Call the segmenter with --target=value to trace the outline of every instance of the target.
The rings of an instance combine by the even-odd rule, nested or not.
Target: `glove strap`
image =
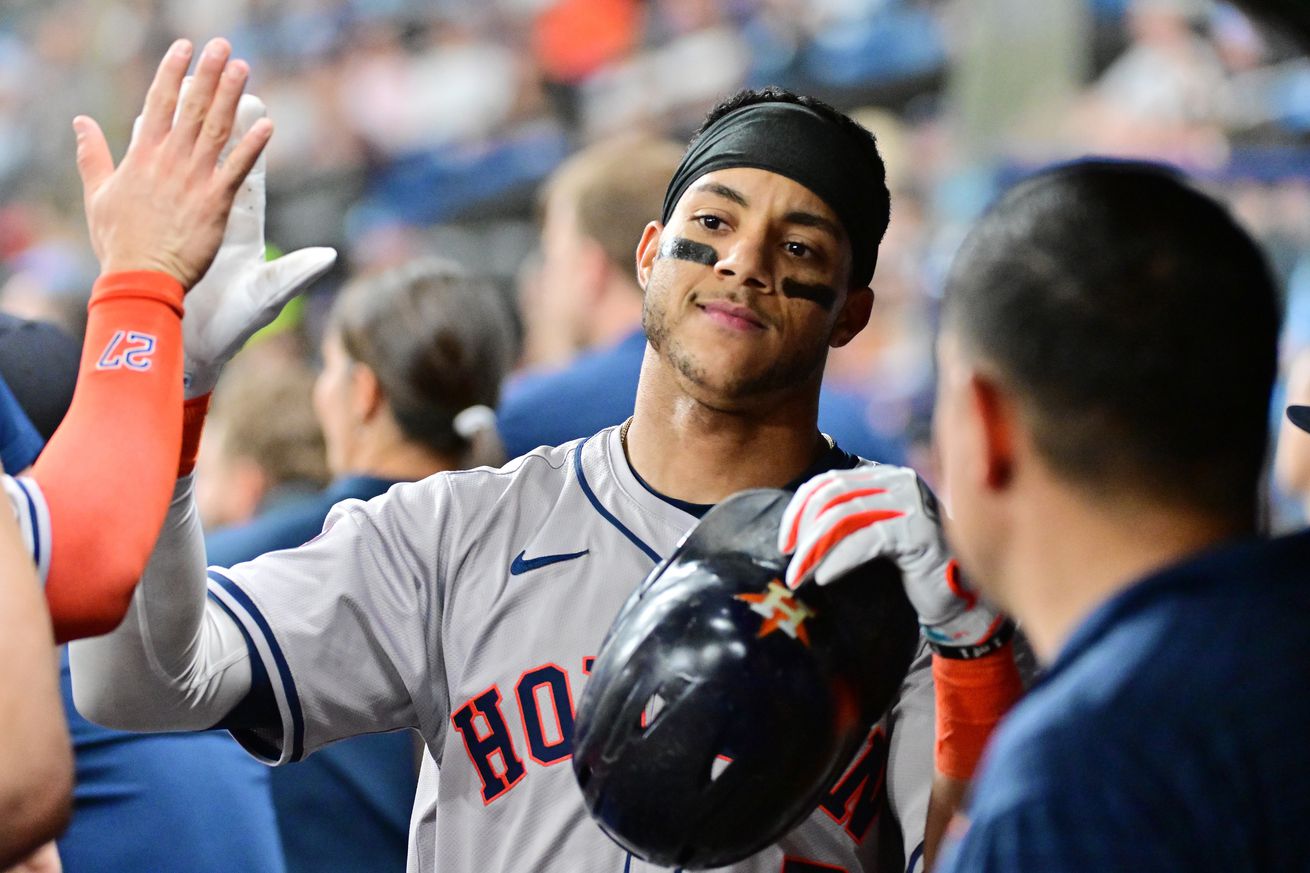
[[[1011,641],[1015,632],[1015,623],[1006,617],[995,632],[983,642],[970,646],[952,646],[940,645],[930,641],[930,645],[934,653],[941,657],[953,660],[971,660],[987,656],[999,650]]]

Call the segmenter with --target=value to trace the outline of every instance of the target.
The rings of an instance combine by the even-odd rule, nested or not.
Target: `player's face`
[[[835,214],[816,194],[784,176],[753,168],[731,168],[706,174],[691,185],[680,200],[667,226],[649,225],[638,249],[638,274],[645,291],[643,325],[652,348],[671,369],[683,391],[716,408],[735,408],[797,390],[817,390],[828,348],[846,344],[867,323],[873,295],[869,288],[850,288],[851,245]]]

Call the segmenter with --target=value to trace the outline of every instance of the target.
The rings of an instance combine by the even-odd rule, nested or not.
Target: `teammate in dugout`
[[[409,728],[420,730],[438,767],[421,785],[411,832],[410,870],[634,871],[647,867],[610,842],[588,817],[569,766],[574,703],[607,626],[634,587],[716,501],[750,486],[794,486],[825,470],[863,465],[818,432],[815,412],[827,348],[849,342],[870,318],[875,253],[889,217],[883,167],[870,133],[822,103],[773,90],[741,93],[712,112],[670,184],[661,220],[649,223],[635,252],[648,342],[634,416],[624,424],[560,447],[539,449],[501,468],[439,474],[369,501],[338,504],[320,536],[305,546],[207,572],[188,477],[179,479],[166,523],[127,620],[112,634],[72,647],[75,697],[81,712],[107,725],[144,731],[226,727],[255,755],[273,763],[291,762],[334,740],[360,733]],[[939,544],[935,518],[921,509],[917,478],[899,471],[914,487],[898,523],[886,525],[881,551],[902,560],[908,589],[945,654],[921,653],[898,699],[821,808],[778,844],[731,868],[736,871],[921,869],[932,786],[955,799],[985,735],[1019,689],[1004,621],[959,585]],[[939,777],[934,781],[932,659],[947,685],[967,676],[973,693],[939,695]],[[238,293],[216,318],[245,330],[265,316],[242,310]],[[933,805],[936,834],[952,807]]]
[[[1076,873],[1113,870],[1298,871],[1310,869],[1310,752],[1302,736],[1310,713],[1310,644],[1301,628],[1310,603],[1305,574],[1310,561],[1310,533],[1266,541],[1257,535],[1270,394],[1277,369],[1279,302],[1276,284],[1257,244],[1224,209],[1169,168],[1134,162],[1089,161],[1055,168],[1017,186],[980,220],[962,246],[947,282],[940,342],[936,439],[953,510],[951,537],[982,588],[1022,620],[1046,674],[1000,728],[941,865],[946,871]],[[821,562],[827,574],[878,548],[855,522]],[[855,513],[871,509],[854,493],[867,485],[854,474],[832,473],[820,484]],[[802,528],[808,537],[837,530],[847,509]]]

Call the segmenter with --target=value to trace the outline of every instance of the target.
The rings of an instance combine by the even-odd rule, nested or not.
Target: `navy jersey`
[[[1247,542],[1205,554],[1134,585],[1098,608],[1074,633],[1039,684],[1003,723],[984,761],[970,809],[968,830],[945,851],[943,873],[1174,871],[1229,873],[1310,870],[1310,746],[1304,735],[1310,719],[1310,639],[1303,628],[1310,609],[1310,533],[1269,542]]]
[[[38,456],[43,446],[44,441],[24,412],[5,381],[0,377],[0,462],[7,473],[16,473],[30,466]]]

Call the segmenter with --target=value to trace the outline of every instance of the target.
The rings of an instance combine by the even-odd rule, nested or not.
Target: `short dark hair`
[[[875,223],[869,237],[879,244],[887,229],[890,218],[890,194],[886,185],[886,168],[878,149],[875,135],[853,119],[824,101],[808,96],[798,94],[777,86],[768,86],[760,89],[743,89],[722,101],[712,108],[691,138],[688,147],[689,152],[704,132],[724,116],[743,107],[769,102],[788,103],[803,106],[828,119],[847,134],[867,158],[877,184],[875,194],[877,202],[872,204]],[[854,244],[856,234],[847,232]]]
[[[1021,394],[1037,449],[1059,474],[1097,491],[1148,496],[1225,518],[1256,519],[1259,481],[1268,439],[1268,408],[1277,366],[1276,351],[1280,317],[1275,283],[1259,247],[1219,203],[1190,186],[1176,170],[1143,162],[1087,160],[1050,169],[1012,188],[971,230],[953,264],[945,291],[944,324],[962,340],[965,350],[999,368],[999,377]]]

